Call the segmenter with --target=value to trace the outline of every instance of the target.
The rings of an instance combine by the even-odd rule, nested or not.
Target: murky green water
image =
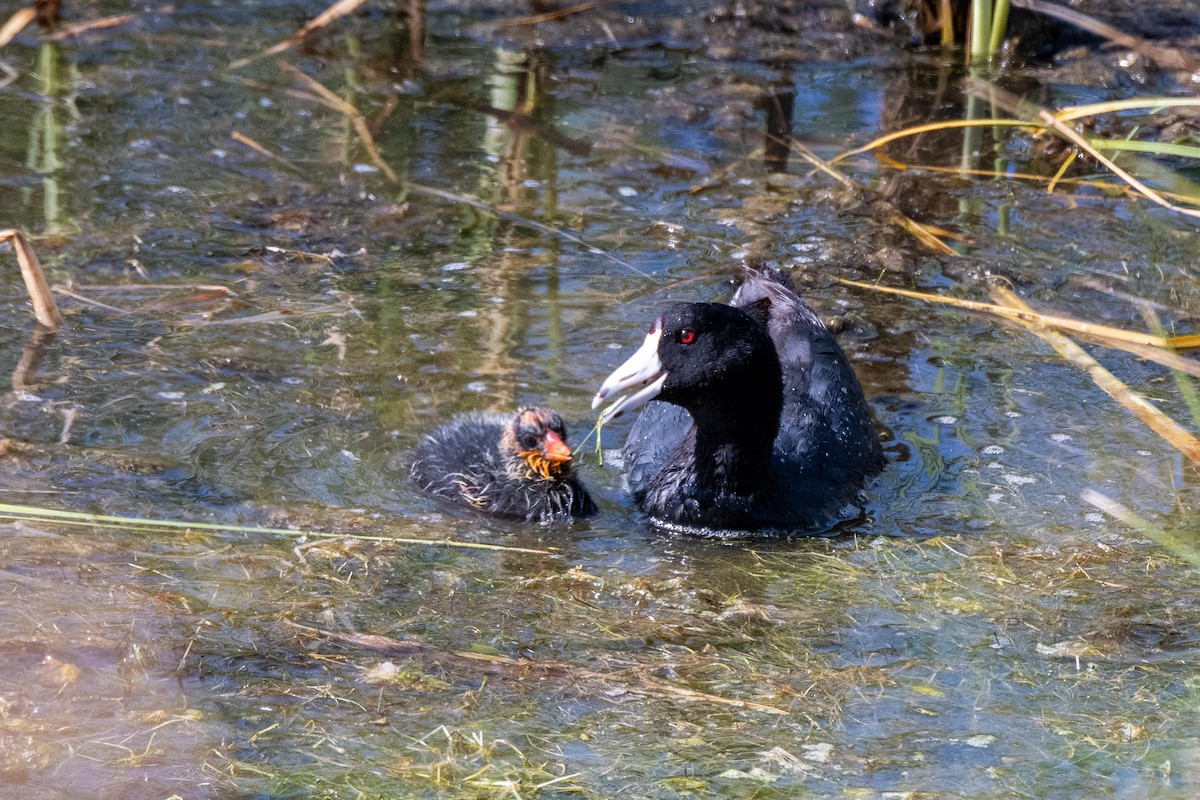
[[[15,522],[0,537],[0,795],[31,798],[452,797],[507,796],[1194,797],[1200,786],[1200,603],[1189,543],[1166,548],[1099,514],[1079,494],[1094,488],[1168,529],[1191,532],[1196,476],[1180,456],[1030,334],[987,318],[841,286],[842,277],[986,300],[986,275],[1006,276],[1031,302],[1106,324],[1145,329],[1141,313],[1119,291],[1159,303],[1163,324],[1191,333],[1200,238],[1182,218],[1095,192],[935,173],[893,172],[863,156],[846,169],[917,219],[961,234],[960,257],[934,257],[863,202],[793,157],[786,176],[763,168],[764,90],[791,107],[792,133],[827,159],[888,129],[963,113],[955,66],[839,25],[837,15],[804,42],[680,15],[599,15],[536,30],[496,27],[488,9],[432,4],[421,65],[415,65],[405,17],[376,7],[343,20],[287,61],[360,111],[397,183],[382,174],[345,116],[270,58],[231,72],[229,62],[289,36],[320,4],[140,6],[134,22],[54,45],[27,34],[0,52],[13,71],[0,132],[0,226],[26,229],[63,296],[66,329],[38,345],[12,254],[0,279],[0,371],[25,384],[4,397],[3,501],[108,514],[500,545],[543,553],[225,532],[156,532]],[[415,493],[405,480],[404,455],[422,433],[461,411],[548,403],[569,419],[577,443],[594,422],[589,398],[667,301],[725,299],[745,257],[793,265],[812,305],[834,319],[883,426],[891,465],[872,491],[868,516],[826,539],[730,544],[666,537],[647,528],[620,489],[618,473],[589,459],[582,469],[602,514],[563,530],[516,526],[457,514]],[[1032,70],[1017,76],[1046,103],[1077,103],[1130,94],[1086,56],[1095,72]],[[1108,368],[1181,421],[1190,415],[1168,372],[1114,351],[1092,350]],[[887,156],[911,164],[961,166],[961,134],[892,144]],[[586,241],[586,245],[422,191],[422,186],[466,196]],[[1030,141],[1019,134],[998,156],[1001,170],[1033,171]],[[129,8],[99,2],[77,12],[87,20]],[[1160,73],[1154,92],[1190,90]],[[611,425],[602,442],[616,448],[625,429]]]

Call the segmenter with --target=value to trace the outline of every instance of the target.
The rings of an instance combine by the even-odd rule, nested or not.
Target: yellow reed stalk
[[[1150,334],[1120,329],[1061,316],[1042,314],[1027,306],[1017,307],[932,294],[843,279],[835,278],[840,283],[854,287],[948,305],[968,310],[995,314],[1015,321],[1066,330],[1093,338],[1158,348],[1164,347],[1166,343],[1162,338]]]
[[[1200,441],[1182,426],[1125,384],[1101,365],[1069,337],[1023,318],[1016,318],[1019,322],[1045,341],[1065,359],[1087,373],[1100,388],[1194,463],[1200,463]],[[993,299],[1017,312],[1029,313],[1033,310],[1012,291],[1003,286],[994,286],[992,290]]]

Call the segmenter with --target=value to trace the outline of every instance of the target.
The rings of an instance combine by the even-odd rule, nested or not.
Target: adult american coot
[[[594,408],[626,389],[637,389],[605,410],[606,418],[650,402],[633,427],[623,450],[627,482],[638,505],[660,525],[713,535],[745,531],[785,532],[829,526],[885,462],[862,389],[837,342],[817,315],[796,294],[789,275],[773,270],[768,273],[752,271],[729,304],[681,303],[668,306],[653,323],[641,348],[606,379],[593,401]]]
[[[522,408],[513,416],[489,413],[469,413],[426,435],[414,452],[411,470],[412,479],[422,490],[491,515],[546,522],[594,514],[597,508],[585,488],[575,476],[565,425],[559,414],[544,408]]]

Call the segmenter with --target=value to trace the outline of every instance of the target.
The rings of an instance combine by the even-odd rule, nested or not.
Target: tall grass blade
[[[319,531],[219,524],[172,520],[146,519],[94,514],[12,504],[0,503],[0,517],[47,523],[149,531],[191,530],[218,533],[241,533],[278,536],[292,538],[349,538],[382,543],[447,547],[515,552],[553,556],[553,551],[442,539],[426,539],[338,533]]]
[[[991,24],[991,28],[987,51],[988,58],[992,58],[999,53],[1005,37],[1008,22],[1009,10],[1009,0],[995,0]]]
[[[993,5],[991,0],[972,0],[969,36],[969,52],[971,61],[976,62],[985,60],[989,57],[988,47],[991,36],[991,24],[993,16]]]

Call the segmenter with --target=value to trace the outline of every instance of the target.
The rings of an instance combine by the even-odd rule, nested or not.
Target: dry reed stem
[[[1101,365],[1069,337],[1023,318],[1016,318],[1017,321],[1048,343],[1065,359],[1087,373],[1099,387],[1194,463],[1200,463],[1200,440],[1140,395],[1136,393]],[[996,286],[991,289],[993,298],[998,302],[1020,312],[1031,313],[1032,309],[1017,295],[1006,287]]]
[[[49,330],[56,330],[61,326],[63,321],[47,280],[36,254],[20,231],[14,229],[0,230],[0,241],[12,240],[14,248],[23,278],[38,322]]]
[[[230,135],[233,140],[243,145],[268,158],[279,162],[293,170],[299,171],[299,167],[294,164],[282,156],[270,150],[253,139],[235,130]]]
[[[1048,183],[1053,180],[1052,176],[1018,172],[1004,172],[995,170],[966,168],[959,166],[949,166],[922,164],[908,164],[878,152],[874,154],[875,159],[898,171],[917,171],[958,175],[968,175],[1010,180],[1023,180],[1041,183]],[[1057,184],[1092,188],[1104,192],[1120,192],[1129,197],[1137,194],[1132,187],[1124,183],[1114,183],[1091,178],[1065,178],[1058,179]],[[1162,197],[1185,201],[1195,199],[1191,196],[1167,191],[1158,191]]]
[[[339,0],[308,22],[289,38],[252,56],[236,60],[230,64],[229,69],[238,69],[257,60],[278,54],[294,47],[315,31],[325,27],[340,18],[351,13],[367,0]]]
[[[513,27],[537,24],[542,22],[558,20],[613,3],[618,0],[590,0],[570,7],[538,14],[530,15],[501,21],[495,24],[495,28]]]
[[[1080,332],[1080,336],[1095,344],[1121,350],[1144,359],[1200,379],[1200,362],[1195,361],[1181,356],[1169,347],[1169,340],[1164,339],[1160,345],[1150,346],[1093,336]]]
[[[839,182],[843,187],[857,191],[862,191],[862,187],[843,173],[833,168],[832,163],[822,159],[812,150],[800,142],[789,139],[786,143],[789,147],[817,170],[824,173]]]
[[[729,174],[744,163],[756,160],[764,154],[764,148],[759,146],[737,158],[711,175],[692,185],[688,190],[688,195],[695,195],[709,190],[721,184]]]
[[[1081,499],[1136,530],[1141,529],[1148,523],[1130,509],[1117,501],[1091,488],[1081,491]]]
[[[219,293],[229,297],[237,297],[236,293],[227,287],[219,285],[199,284],[139,284],[135,283],[114,285],[76,284],[72,283],[68,288],[82,291],[127,293],[133,291],[178,291],[182,288],[197,291]]]
[[[95,300],[89,298],[61,285],[56,285],[53,289],[56,293],[72,299],[84,304],[123,315],[132,313],[131,311]]]
[[[1045,128],[1043,124],[1026,119],[987,119],[945,120],[908,127],[881,136],[859,147],[844,152],[834,157],[827,163],[835,164],[853,156],[874,150],[894,141],[925,133],[963,128],[988,127],[1026,127]],[[1165,97],[1149,99],[1143,98],[1067,107],[1052,113],[1056,119],[1065,122],[1084,117],[1130,110],[1200,106],[1200,98],[1181,98]]]
[[[354,311],[354,307],[328,304],[320,304],[308,307],[280,309],[229,319],[205,319],[201,320],[185,319],[179,320],[177,324],[186,325],[213,327],[276,323],[290,325],[301,319],[327,315],[344,315]]]
[[[150,519],[94,514],[6,503],[0,503],[0,518],[20,519],[48,523],[125,530],[168,530],[201,531],[216,533],[244,533],[295,538],[340,539],[347,538],[347,534],[313,530],[261,527],[214,523]],[[467,542],[449,539],[429,539],[356,534],[348,538],[384,544],[458,548],[551,556],[557,555],[553,550],[526,548],[485,543]]]
[[[888,221],[906,231],[915,238],[927,248],[941,254],[953,256],[958,255],[953,249],[925,226],[904,214],[889,203],[886,217]]]
[[[1121,141],[1092,143],[1061,123],[1091,115],[1138,109],[1158,109],[1172,107],[1192,107],[1200,105],[1200,98],[1153,98],[1111,102],[1068,107],[1053,112],[1040,110],[1040,121],[1008,119],[949,120],[914,126],[880,136],[868,143],[835,156],[828,164],[839,163],[853,156],[876,150],[888,143],[922,133],[963,128],[990,127],[1034,127],[1040,129],[1051,128],[1077,144],[1087,152],[1098,156],[1098,160],[1124,180],[1124,184],[1114,185],[1088,179],[1066,179],[1061,176],[1070,162],[1065,163],[1058,175],[1052,177],[1015,173],[1000,173],[993,170],[976,170],[959,167],[911,166],[876,152],[873,157],[892,168],[979,175],[988,177],[1025,179],[1051,183],[1050,192],[1060,182],[1091,186],[1102,189],[1117,189],[1140,194],[1175,211],[1193,216],[1200,214],[1165,202],[1164,197],[1194,203],[1200,202],[1198,198],[1165,191],[1152,190],[1098,153],[1104,149],[1116,149],[1125,143]],[[1017,108],[1010,108],[1010,112],[1017,113]]]
[[[142,304],[136,309],[140,313],[174,309],[181,306],[233,298],[237,297],[236,293],[226,287],[213,285],[149,285],[129,284],[117,286],[85,286],[56,284],[51,288],[54,293],[97,308],[123,315],[131,314],[135,311],[102,302],[79,293],[83,290],[130,293],[145,290],[170,291],[191,290],[192,294],[175,298],[170,298]]]
[[[834,279],[841,283],[859,288],[954,306],[963,309],[994,314],[1019,322],[1065,330],[1105,342],[1109,341],[1154,348],[1162,348],[1167,345],[1167,341],[1155,335],[1130,331],[1082,321],[1073,318],[1043,314],[1027,306],[1017,307],[943,296],[839,278]]]
[[[376,146],[364,116],[355,107],[338,96],[320,83],[290,64],[280,61],[277,67],[287,72],[313,92],[322,104],[345,115],[350,120],[368,155],[373,164],[377,168],[393,183],[399,182],[398,176],[382,157]]]
[[[880,198],[876,192],[860,185],[815,154],[811,149],[799,142],[787,141],[790,149],[812,165],[816,169],[830,176],[846,187],[864,196],[868,196],[885,205],[886,211],[885,217],[887,221],[905,230],[927,248],[944,255],[957,255],[953,249],[920,223],[910,218],[889,202]]]
[[[0,47],[5,46],[29,24],[36,19],[36,10],[32,7],[18,9],[5,23],[0,29]]]
[[[883,135],[859,147],[844,152],[836,156],[827,163],[836,164],[846,159],[881,147],[893,141],[924,133],[963,128],[988,127],[1030,127],[1035,125],[1027,121],[1012,119],[982,119],[978,120],[948,120],[923,124],[906,128]]]
[[[1124,351],[1174,370],[1200,378],[1200,364],[1177,354],[1171,340],[1152,335],[1118,329],[1059,316],[1046,315],[1031,309],[1027,312],[1015,310],[1010,307],[883,286],[835,278],[843,284],[889,294],[893,294],[1000,316],[1014,321],[1070,331],[1096,344]]]
[[[1170,202],[1157,192],[1105,156],[1083,136],[1056,117],[1054,113],[1023,101],[1015,95],[984,81],[972,78],[966,81],[966,91],[1013,113],[1021,113],[1022,106],[1034,112],[1036,117],[1074,145],[1103,165],[1149,200],[1165,208],[1190,217],[1200,219],[1200,209],[1183,208]],[[1192,200],[1200,204],[1200,197]]]
[[[246,146],[264,156],[274,159],[278,159],[280,157],[250,137],[235,130],[230,133],[230,138],[235,141]]]
[[[77,37],[93,31],[111,28],[126,24],[136,19],[137,14],[121,14],[80,23],[65,27],[46,38],[52,41],[62,41]]]
[[[1194,350],[1200,347],[1200,334],[1189,334],[1168,338],[1166,341],[1167,346],[1176,351]]]
[[[1103,114],[1142,109],[1154,112],[1169,108],[1200,106],[1200,97],[1143,97],[1063,107],[1054,115],[1059,119],[1065,121]]]

